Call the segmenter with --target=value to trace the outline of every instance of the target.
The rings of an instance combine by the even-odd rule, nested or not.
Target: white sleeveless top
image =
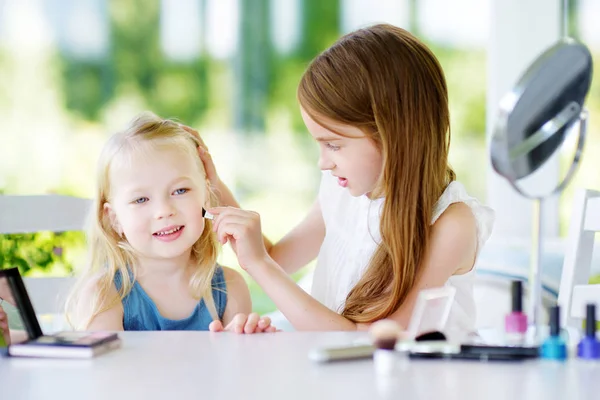
[[[339,313],[342,311],[348,293],[356,284],[364,272],[381,239],[379,224],[384,199],[371,200],[365,195],[358,197],[351,196],[348,190],[339,186],[335,177],[327,171],[323,172],[319,193],[319,201],[326,229],[326,234],[319,253],[311,287],[311,295],[330,309]],[[448,185],[435,206],[431,223],[435,222],[448,206],[457,202],[463,202],[471,208],[477,224],[478,244],[478,253],[490,235],[494,220],[494,212],[489,208],[480,204],[475,198],[469,196],[461,183],[454,181]],[[474,269],[467,273],[451,276],[445,284],[456,288],[455,297],[446,329],[471,332],[475,329],[476,311],[473,294]]]

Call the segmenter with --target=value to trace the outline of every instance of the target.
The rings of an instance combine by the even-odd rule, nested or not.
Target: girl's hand
[[[198,151],[199,156],[203,163],[206,172],[207,178],[213,190],[219,190],[220,188],[221,182],[216,170],[216,168],[209,151],[208,148],[202,139],[197,131],[189,127],[184,125],[180,125],[182,129],[193,135],[199,142]]]
[[[265,247],[262,235],[260,217],[258,213],[231,207],[210,208],[209,212],[214,215],[213,228],[217,235],[218,240],[222,244],[229,242],[237,257],[240,265],[244,270],[251,270],[257,265],[270,257]]]
[[[1,306],[0,307],[0,333],[2,336],[6,345],[10,345],[11,342],[10,337],[10,332],[8,323],[8,319],[7,315]]]
[[[224,328],[222,322],[217,320],[212,322],[209,326],[209,331],[214,332],[219,332],[228,331],[240,334],[267,333],[276,332],[276,328],[271,325],[271,321],[269,317],[261,317],[256,313],[252,313],[248,315],[241,313],[235,315],[231,322]]]

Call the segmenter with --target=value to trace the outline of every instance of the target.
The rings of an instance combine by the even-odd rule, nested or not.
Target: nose
[[[156,207],[155,211],[156,219],[163,219],[173,217],[176,213],[176,212],[175,208],[170,200],[164,200],[156,203]]]
[[[335,167],[335,163],[329,158],[328,154],[321,150],[318,162],[318,166],[320,170],[331,170]]]

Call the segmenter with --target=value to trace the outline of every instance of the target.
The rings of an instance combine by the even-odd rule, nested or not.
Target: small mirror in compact
[[[5,335],[6,332],[0,332],[2,337],[4,347],[8,343],[21,343],[27,341],[29,337],[24,325],[23,320],[14,296],[9,279],[5,276],[0,276],[0,306],[7,316],[10,336],[10,341],[6,340]]]
[[[2,340],[1,347],[6,347],[7,344],[16,344],[25,342],[38,337],[42,335],[42,333],[27,295],[23,282],[16,268],[0,270],[0,306],[7,315],[9,332],[1,332]]]
[[[456,290],[454,287],[446,286],[444,287],[421,290],[419,294],[408,325],[407,334],[408,338],[412,340],[417,340],[417,337],[424,335],[433,335],[432,332],[442,333],[445,329],[453,302]]]

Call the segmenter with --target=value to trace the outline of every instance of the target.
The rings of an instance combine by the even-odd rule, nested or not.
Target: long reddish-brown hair
[[[429,243],[432,215],[435,203],[449,183],[456,178],[448,163],[450,136],[447,88],[442,68],[433,53],[420,41],[404,29],[383,24],[373,26],[347,34],[313,60],[301,79],[298,90],[298,102],[314,120],[326,127],[325,119],[358,127],[372,140],[381,151],[383,162],[381,175],[371,197],[385,196],[380,223],[382,241],[376,250],[365,273],[347,296],[342,315],[355,322],[371,322],[387,317],[399,308],[418,278],[420,266]]]

